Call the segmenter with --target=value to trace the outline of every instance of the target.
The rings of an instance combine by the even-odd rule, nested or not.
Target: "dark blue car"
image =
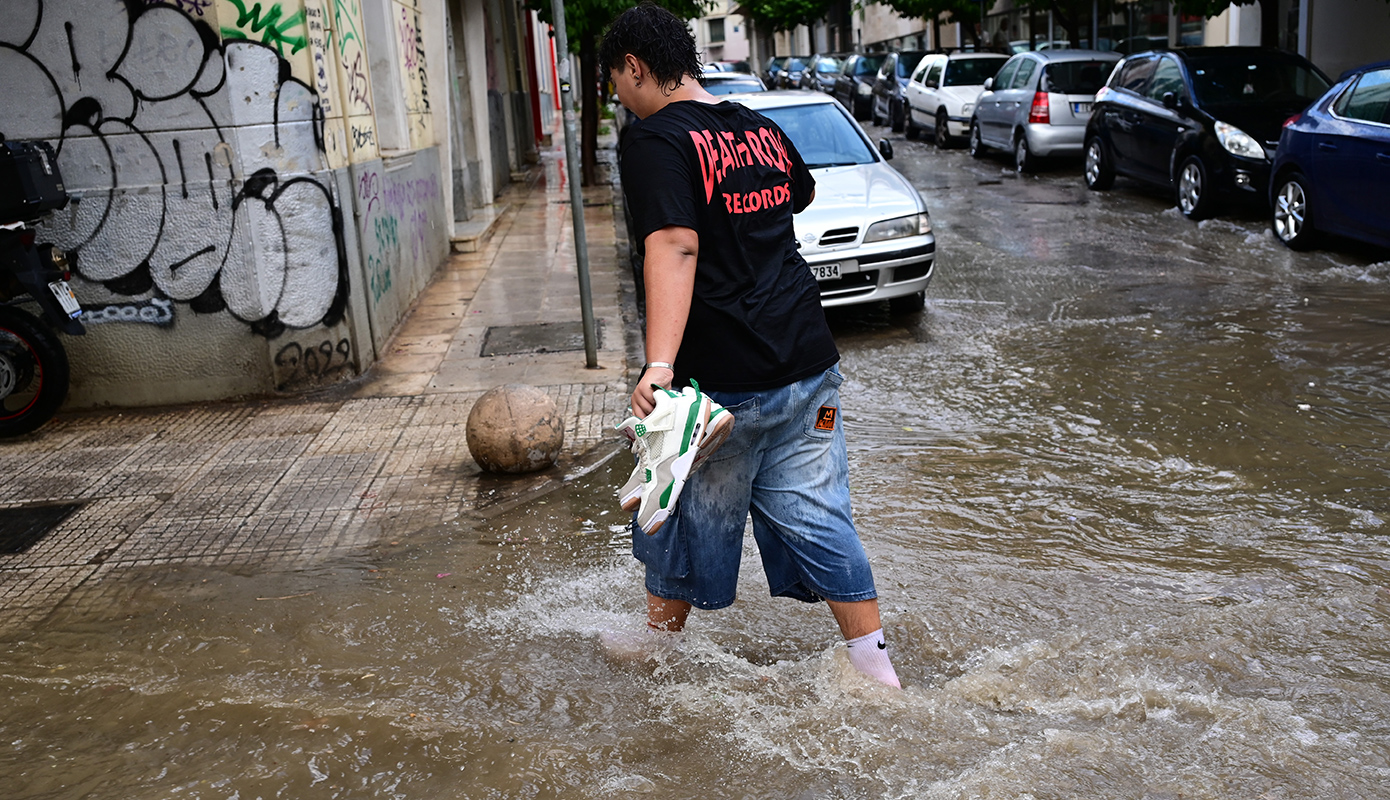
[[[1278,239],[1294,250],[1312,246],[1317,234],[1324,233],[1348,237],[1390,248],[1390,60],[1351,70],[1307,110],[1285,122],[1272,167],[1271,195],[1273,229]]]

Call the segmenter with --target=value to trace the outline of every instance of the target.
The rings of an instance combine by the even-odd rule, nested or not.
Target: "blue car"
[[[1390,248],[1390,60],[1347,71],[1334,86],[1302,113],[1291,118],[1283,128],[1272,167],[1271,193],[1273,230],[1279,240],[1294,250],[1312,247],[1319,232],[1347,237]]]

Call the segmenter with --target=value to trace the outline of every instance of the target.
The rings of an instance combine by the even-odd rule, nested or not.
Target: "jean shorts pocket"
[[[678,520],[667,521],[655,534],[648,535],[642,532],[636,523],[635,515],[631,526],[633,539],[633,556],[656,574],[669,579],[678,579],[686,577],[690,572],[690,562],[686,538],[682,534]]]
[[[709,459],[709,463],[717,463],[741,456],[748,452],[756,439],[759,428],[759,403],[757,397],[752,397],[734,406],[727,406],[726,410],[733,415],[734,421],[733,430],[729,437]]]
[[[840,414],[840,402],[838,390],[844,379],[837,369],[833,367],[824,373],[821,383],[812,395],[807,405],[807,417],[805,425],[805,432],[808,437],[816,439],[832,439],[841,425]]]

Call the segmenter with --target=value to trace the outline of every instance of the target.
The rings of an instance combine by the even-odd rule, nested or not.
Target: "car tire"
[[[1114,167],[1103,141],[1098,136],[1094,136],[1086,142],[1083,175],[1087,188],[1096,191],[1103,191],[1112,187],[1115,179]]]
[[[910,103],[906,108],[905,115],[904,131],[907,139],[912,140],[918,139],[921,129],[916,126],[913,119]]]
[[[982,140],[980,128],[979,124],[977,120],[972,120],[969,131],[969,152],[972,157],[978,159],[983,159],[986,155],[987,149]]]
[[[940,149],[948,149],[954,145],[954,142],[949,131],[947,114],[943,111],[939,111],[935,119],[934,128],[934,138],[936,147]]]
[[[1014,147],[1015,171],[1020,174],[1032,173],[1037,169],[1039,160],[1037,156],[1032,155],[1025,132],[1019,131],[1015,139]]]
[[[905,106],[901,103],[894,103],[890,101],[888,105],[888,112],[890,127],[893,132],[903,132],[905,125]]]
[[[899,315],[921,312],[925,306],[925,290],[913,294],[889,299],[890,314]]]
[[[1315,244],[1316,233],[1308,214],[1309,206],[1309,181],[1301,174],[1293,171],[1280,181],[1278,191],[1274,194],[1271,218],[1271,227],[1276,237],[1291,250],[1299,251],[1311,248]]]
[[[869,101],[869,114],[871,123],[875,126],[881,126],[883,123],[878,113],[878,104],[876,98],[871,97]]]
[[[1176,189],[1176,199],[1179,210],[1187,218],[1194,221],[1201,221],[1211,216],[1214,203],[1214,194],[1210,179],[1210,174],[1206,166],[1198,156],[1190,155],[1182,161],[1177,174]]]

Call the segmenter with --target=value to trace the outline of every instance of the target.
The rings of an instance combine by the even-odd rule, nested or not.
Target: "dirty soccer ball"
[[[490,472],[514,474],[531,472],[547,468],[555,463],[563,444],[564,426],[553,399],[536,387],[523,384],[508,384],[490,389],[473,406],[466,423],[466,440],[471,455],[481,468]]]

